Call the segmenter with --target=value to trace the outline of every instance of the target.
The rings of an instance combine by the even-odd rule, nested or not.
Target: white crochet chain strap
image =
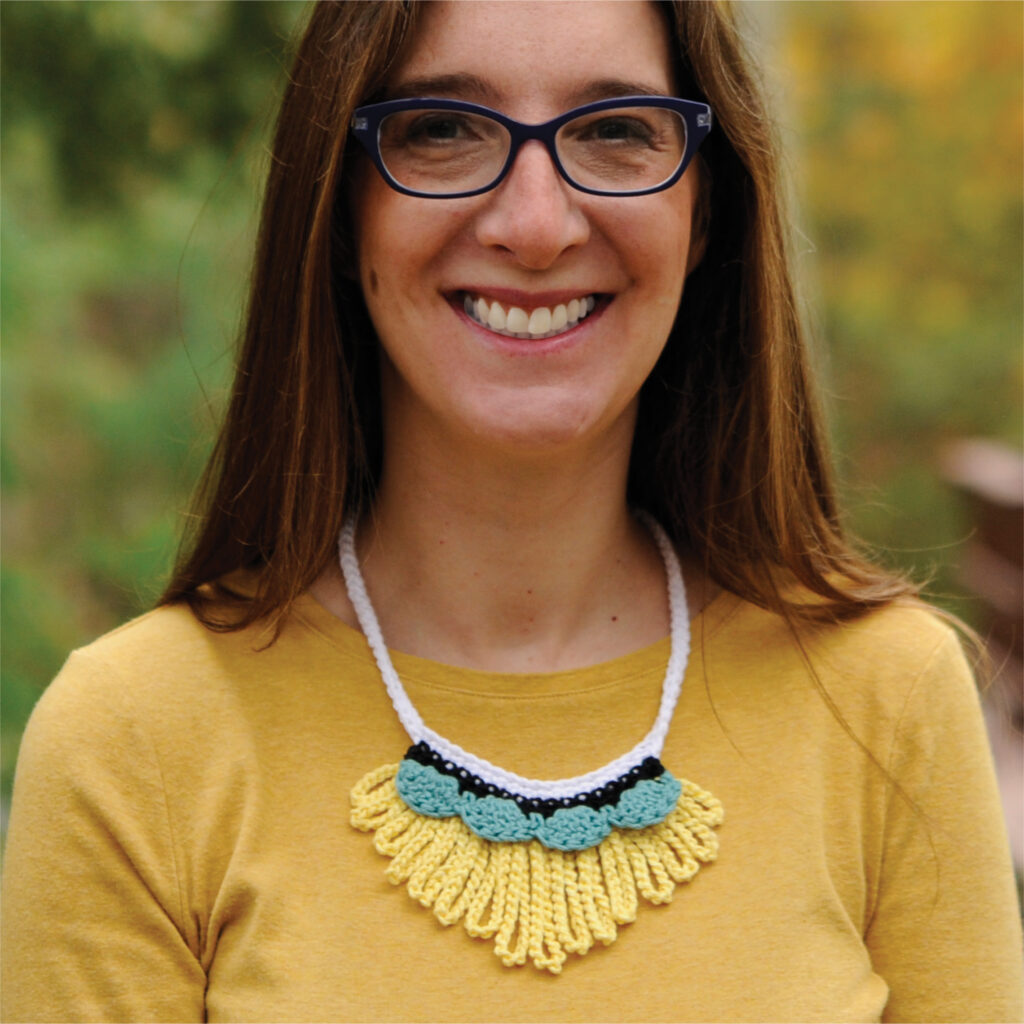
[[[670,620],[671,650],[664,680],[658,713],[649,732],[634,748],[604,766],[579,776],[554,780],[538,780],[519,776],[470,753],[426,726],[407,694],[393,665],[363,579],[355,550],[356,521],[352,516],[346,521],[339,538],[340,563],[348,594],[361,628],[369,644],[398,717],[414,744],[424,743],[453,765],[463,768],[488,784],[529,797],[550,799],[571,797],[606,785],[621,777],[649,758],[660,758],[684,677],[690,646],[689,624],[684,585],[678,557],[666,533],[652,517],[642,512],[637,514],[654,538],[661,554],[666,571]]]

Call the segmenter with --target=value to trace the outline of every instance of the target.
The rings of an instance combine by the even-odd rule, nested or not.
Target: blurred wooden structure
[[[979,630],[987,643],[992,661],[992,680],[982,694],[1017,871],[1024,871],[1024,454],[991,441],[974,439],[955,442],[942,455],[943,477],[962,495],[972,532],[960,567],[962,583],[980,602]]]

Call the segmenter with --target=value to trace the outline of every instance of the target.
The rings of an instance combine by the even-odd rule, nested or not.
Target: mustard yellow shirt
[[[5,1020],[328,1021],[1008,1021],[1022,1017],[1021,939],[1007,845],[974,685],[953,634],[925,611],[896,607],[804,639],[806,652],[845,726],[827,706],[784,622],[725,594],[694,623],[691,661],[662,759],[670,771],[712,792],[725,807],[719,855],[661,907],[645,905],[612,945],[570,958],[561,974],[502,966],[489,943],[447,927],[384,877],[387,862],[349,821],[351,788],[369,769],[399,760],[408,745],[362,636],[305,596],[272,646],[258,629],[224,635],[207,631],[183,608],[157,609],[75,653],[37,706],[22,744],[5,856],[2,1013]],[[565,778],[597,767],[636,744],[655,718],[669,646],[666,641],[609,663],[550,675],[504,675],[453,668],[396,653],[395,664],[426,723],[466,749],[524,776]]]

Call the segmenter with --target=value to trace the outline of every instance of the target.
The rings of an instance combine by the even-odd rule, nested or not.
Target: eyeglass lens
[[[502,124],[478,113],[440,109],[414,109],[394,113],[381,120],[378,138],[381,158],[390,175],[403,187],[426,194],[445,195],[486,188],[499,176],[508,156],[512,137]],[[556,150],[563,169],[573,182],[584,187],[607,192],[632,192],[656,187],[674,175],[685,155],[687,134],[685,118],[674,110],[651,106],[624,106],[581,114],[560,127],[556,136]]]

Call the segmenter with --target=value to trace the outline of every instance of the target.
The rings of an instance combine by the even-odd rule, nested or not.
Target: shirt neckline
[[[440,662],[388,648],[396,670],[406,683],[452,692],[517,699],[589,691],[617,685],[642,675],[663,673],[671,649],[668,635],[655,643],[606,661],[552,672],[511,673],[483,670]],[[293,613],[306,626],[345,656],[364,663],[373,659],[363,633],[350,626],[325,607],[307,591],[294,601]],[[691,660],[687,675],[701,662],[702,648],[743,601],[728,591],[721,591],[691,622]]]

